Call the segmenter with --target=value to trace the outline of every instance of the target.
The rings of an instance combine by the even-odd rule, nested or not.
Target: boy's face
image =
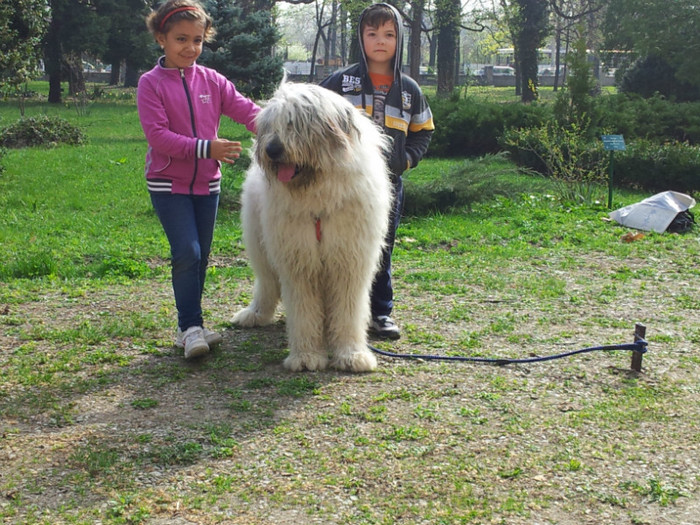
[[[391,74],[391,62],[395,55],[397,44],[397,37],[395,24],[391,21],[387,21],[382,25],[378,27],[365,26],[362,33],[363,45],[369,66],[385,68]]]

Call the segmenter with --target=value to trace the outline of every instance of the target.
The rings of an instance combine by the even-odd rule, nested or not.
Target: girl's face
[[[201,22],[186,20],[181,20],[171,25],[170,30],[166,33],[160,33],[157,38],[157,42],[161,45],[165,55],[165,67],[172,68],[185,68],[193,65],[202,52],[203,47],[205,27]]]
[[[397,42],[397,37],[395,25],[392,21],[388,21],[379,27],[366,26],[363,30],[362,34],[364,50],[371,70],[375,69],[371,66],[377,66],[381,69],[386,69],[390,74],[391,70],[391,62],[396,52]]]

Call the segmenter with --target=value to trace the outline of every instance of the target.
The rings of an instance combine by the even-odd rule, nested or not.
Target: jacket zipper
[[[193,136],[196,138],[197,134],[195,122],[194,111],[190,94],[186,81],[184,69],[180,69],[180,73],[189,108],[190,117]],[[189,189],[190,194],[193,194],[193,190],[195,182],[197,177],[198,167],[198,159],[195,153],[194,160],[194,170]]]

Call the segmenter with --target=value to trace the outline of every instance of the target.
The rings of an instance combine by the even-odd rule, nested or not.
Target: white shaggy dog
[[[257,132],[252,163],[243,186],[241,214],[244,244],[256,278],[251,305],[235,314],[232,323],[242,326],[266,325],[273,321],[280,294],[285,311],[289,353],[283,365],[292,371],[325,369],[329,363],[334,368],[356,372],[372,371],[377,367],[376,358],[367,346],[366,332],[370,316],[370,288],[378,266],[387,228],[392,194],[383,152],[388,146],[387,140],[371,121],[341,96],[317,85],[283,83],[256,118]]]

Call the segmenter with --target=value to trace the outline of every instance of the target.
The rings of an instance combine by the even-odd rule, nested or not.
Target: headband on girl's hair
[[[166,21],[174,14],[185,11],[197,11],[199,8],[192,6],[184,6],[172,10],[164,16],[159,25],[160,30],[162,31],[164,27]]]

